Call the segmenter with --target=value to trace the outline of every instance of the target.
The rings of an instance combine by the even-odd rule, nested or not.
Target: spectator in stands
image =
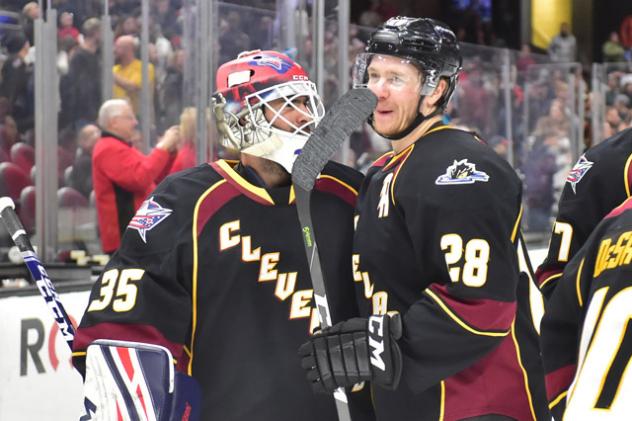
[[[152,16],[154,20],[160,27],[167,38],[169,38],[178,31],[178,22],[177,24],[178,15],[170,5],[170,0],[156,0],[153,7],[151,9]]]
[[[606,123],[609,129],[609,132],[605,134],[605,138],[609,137],[625,128],[625,124],[623,123],[623,119],[621,115],[618,110],[614,107],[610,106],[611,107],[607,107],[605,118]]]
[[[122,36],[127,35],[131,36],[136,39],[138,39],[140,35],[140,26],[136,17],[132,15],[123,16],[116,27],[114,36],[116,40],[117,39]]]
[[[109,10],[111,15],[116,16],[128,16],[133,14],[137,12],[139,7],[139,1],[119,0],[109,0]]]
[[[101,73],[100,57],[97,53],[101,43],[101,21],[97,18],[89,18],[82,24],[83,41],[70,60],[68,74],[62,77],[60,84],[61,108],[61,114],[60,123],[62,127],[71,124],[77,128],[96,121],[97,115],[101,100],[101,87],[100,83]]]
[[[68,73],[69,69],[69,64],[72,57],[77,50],[79,45],[78,41],[70,36],[66,36],[58,41],[57,68],[59,73],[62,77]]]
[[[630,98],[626,95],[625,95],[621,93],[615,97],[613,105],[619,112],[621,115],[625,115],[629,113],[630,109],[629,110],[630,104]]]
[[[618,33],[615,30],[610,33],[609,39],[602,45],[603,62],[623,62],[624,60],[625,50],[620,42]]]
[[[557,134],[561,136],[569,136],[571,127],[569,118],[566,113],[563,101],[557,98],[551,101],[548,114],[539,118],[536,123],[535,134],[541,136],[547,133],[555,132]]]
[[[554,37],[549,45],[548,50],[549,55],[552,61],[559,63],[567,63],[576,61],[577,52],[576,39],[574,35],[570,31],[570,25],[566,22],[562,22],[560,29],[560,33]]]
[[[226,19],[227,26],[225,30],[219,37],[219,42],[221,50],[220,57],[220,62],[225,62],[235,57],[242,51],[250,50],[250,39],[247,34],[243,31],[241,24],[241,18],[238,12],[234,11],[230,11]]]
[[[261,16],[250,30],[250,38],[252,42],[251,47],[253,49],[267,50],[273,47],[274,43],[273,39],[274,35],[274,19],[269,16]]]
[[[161,127],[167,127],[174,124],[178,121],[179,114],[183,108],[183,102],[182,98],[183,92],[183,74],[185,55],[185,50],[178,50],[172,55],[167,68],[167,73],[161,88],[157,93],[159,106],[162,112],[161,119]]]
[[[535,60],[532,54],[531,48],[529,44],[525,43],[522,46],[518,57],[516,61],[516,67],[519,72],[525,72],[531,65],[535,64]]]
[[[88,198],[93,188],[92,177],[92,155],[94,147],[101,135],[101,131],[98,126],[92,124],[88,124],[79,131],[77,138],[78,147],[77,154],[70,173],[68,182],[69,186],[74,188]]]
[[[26,36],[29,41],[30,45],[34,45],[34,20],[40,17],[41,11],[38,2],[32,1],[25,4],[22,9],[22,27]]]
[[[168,129],[151,153],[146,156],[132,146],[131,141],[136,134],[138,121],[129,103],[121,99],[113,99],[105,102],[100,108],[98,121],[102,131],[101,136],[94,148],[92,159],[92,171],[100,236],[103,252],[112,254],[119,246],[121,237],[127,225],[142,202],[160,180],[160,176],[165,174],[173,163],[174,153],[180,138],[178,126]]]
[[[124,35],[115,40],[114,52],[117,63],[113,69],[114,78],[113,97],[128,100],[135,114],[139,116],[140,110],[140,96],[142,77],[142,62],[135,56],[136,46],[136,41],[132,35]],[[155,78],[154,73],[154,67],[150,62],[148,66],[150,92],[153,92]]]
[[[16,122],[11,115],[5,115],[1,121],[2,123],[0,126],[0,147],[7,156],[9,156],[11,148],[14,144],[20,141],[20,135],[18,131]]]
[[[69,167],[73,165],[77,154],[77,132],[71,127],[66,127],[59,131],[58,136],[58,145],[57,149],[58,153],[58,177],[59,175],[60,186],[65,186],[65,170]]]
[[[79,42],[79,37],[80,33],[78,29],[74,25],[74,14],[70,12],[61,12],[59,19],[59,24],[58,35],[59,39],[63,39],[67,37],[70,37]]]
[[[526,221],[528,230],[534,232],[545,232],[549,230],[551,217],[552,207],[554,203],[553,176],[557,170],[556,159],[550,147],[551,140],[548,140],[544,137],[538,137],[528,155],[523,168],[525,191],[525,201],[528,209]],[[555,139],[556,135],[550,134],[549,136]]]
[[[370,0],[368,8],[361,13],[358,19],[359,25],[374,28],[384,22],[384,17],[380,14],[378,10],[380,6],[380,0]]]
[[[615,99],[620,92],[620,72],[613,72],[608,74],[607,86],[605,90],[605,102],[608,107],[614,105]]]
[[[194,167],[197,163],[195,145],[196,147],[197,126],[196,122],[197,115],[196,108],[192,107],[187,107],[182,112],[180,119],[180,134],[181,140],[178,146],[178,153],[169,173],[170,174],[189,168]],[[207,118],[207,133],[210,133],[210,118]]]
[[[25,60],[30,48],[30,44],[24,33],[18,32],[6,35],[5,44],[9,56],[4,63],[1,70],[2,80],[0,83],[0,96],[6,97],[11,105],[12,114],[16,121],[21,132],[33,127],[34,97],[32,79],[33,75],[32,66],[28,64]]]

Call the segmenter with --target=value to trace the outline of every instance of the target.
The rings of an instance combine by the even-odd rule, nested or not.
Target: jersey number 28
[[[452,282],[457,282],[462,281],[467,287],[481,287],[486,283],[490,253],[490,247],[488,241],[481,239],[471,239],[464,246],[462,236],[453,233],[442,235],[440,242],[441,249],[445,254],[445,258],[449,273]]]

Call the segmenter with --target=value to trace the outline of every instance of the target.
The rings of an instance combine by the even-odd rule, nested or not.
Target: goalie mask
[[[236,59],[219,66],[216,79],[217,90],[213,97],[214,111],[221,143],[225,147],[274,161],[279,164],[290,173],[294,162],[312,131],[324,115],[324,107],[313,82],[309,81],[308,75],[302,67],[287,56],[278,52],[257,50],[241,53]],[[301,117],[292,121],[283,114],[289,108]]]
[[[458,73],[461,69],[462,60],[458,43],[455,35],[449,27],[438,21],[427,18],[394,17],[388,20],[371,35],[364,53],[357,56],[353,72],[353,88],[364,87],[369,87],[369,68],[372,61],[387,56],[397,57],[404,63],[412,65],[419,70],[421,77],[419,107],[425,96],[434,92],[438,85],[441,78],[445,78],[448,84],[447,89],[437,104],[436,110],[429,115],[424,116],[420,112],[416,119],[405,129],[401,132],[387,138],[395,140],[402,138],[411,132],[424,120],[440,113],[445,109],[456,86]],[[397,89],[399,84],[403,86],[402,80],[390,85],[391,89]]]

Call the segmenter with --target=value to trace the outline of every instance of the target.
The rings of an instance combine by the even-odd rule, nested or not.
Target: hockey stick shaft
[[[26,265],[33,281],[49,307],[64,339],[72,351],[75,330],[46,271],[39,259],[14,209],[15,207],[12,199],[8,197],[0,197],[0,217],[19,250]]]
[[[326,289],[311,214],[311,193],[318,175],[342,143],[352,131],[363,123],[375,107],[376,98],[369,90],[351,90],[338,100],[327,113],[307,142],[293,167],[292,178],[295,191],[295,201],[314,293],[314,298],[322,328],[333,326],[327,298]],[[351,415],[349,409],[347,396],[344,388],[337,388],[334,395],[339,421],[351,421]]]
[[[295,193],[295,200],[305,249],[312,282],[314,298],[320,321],[321,328],[332,327],[332,322],[317,245],[310,211],[311,203],[311,191],[306,190],[297,185],[294,185]],[[348,399],[344,388],[338,388],[334,393],[335,402],[339,421],[351,421],[351,416],[348,405]]]

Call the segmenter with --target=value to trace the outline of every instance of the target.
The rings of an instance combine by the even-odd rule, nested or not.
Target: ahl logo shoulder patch
[[[437,185],[449,185],[472,184],[477,181],[484,182],[488,182],[489,176],[485,172],[476,170],[475,164],[467,162],[467,159],[463,159],[459,161],[454,160],[453,164],[446,169],[446,173],[439,176],[434,183]]]
[[[576,186],[586,174],[590,170],[594,164],[594,162],[588,161],[583,154],[579,159],[575,165],[571,170],[568,175],[566,181],[570,184],[574,194],[576,194]]]
[[[170,209],[164,208],[156,202],[152,196],[148,200],[144,201],[128,225],[128,228],[133,229],[138,231],[140,236],[144,243],[147,243],[146,238],[147,232],[154,228],[168,217],[173,211]]]

